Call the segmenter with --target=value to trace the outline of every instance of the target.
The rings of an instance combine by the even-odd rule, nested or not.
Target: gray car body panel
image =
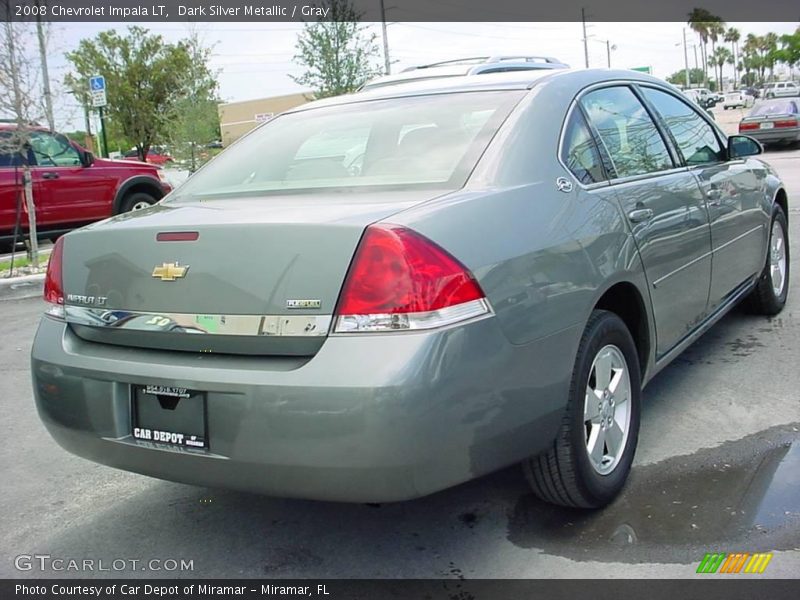
[[[86,341],[63,322],[44,316],[32,350],[32,371],[38,411],[52,436],[69,451],[101,463],[166,479],[297,497],[352,501],[399,500],[427,494],[513,463],[549,448],[563,417],[580,336],[593,309],[609,290],[623,287],[635,294],[645,309],[641,366],[645,383],[750,290],[767,257],[767,223],[782,185],[771,169],[756,158],[729,161],[712,169],[682,167],[636,179],[581,185],[558,158],[564,120],[582,92],[591,86],[647,84],[678,94],[673,87],[646,75],[625,71],[554,71],[492,75],[447,82],[420,82],[312,103],[297,110],[397,96],[497,89],[531,89],[500,128],[462,189],[406,195],[403,200],[378,194],[360,203],[349,198],[329,205],[298,197],[282,202],[247,200],[254,222],[271,226],[289,248],[304,248],[327,227],[344,232],[335,249],[309,254],[330,268],[315,275],[310,263],[298,272],[298,286],[319,276],[318,295],[306,286],[295,293],[333,302],[362,230],[373,221],[409,226],[442,246],[473,272],[492,306],[491,315],[428,332],[326,336],[311,351],[271,356],[242,356],[136,348]],[[157,230],[201,229],[201,234],[242,223],[238,200],[218,211],[168,204],[92,226],[65,238],[65,291],[86,294],[95,242],[109,248],[113,237],[128,253]],[[206,392],[211,446],[209,452],[185,452],[135,441],[131,436],[130,385],[181,386]],[[180,297],[156,284],[121,299],[119,307],[191,312],[236,312],[221,298]],[[249,314],[273,313],[282,307],[250,288],[256,261],[242,261],[224,278],[235,283],[236,308]],[[637,230],[626,215],[639,200],[663,208],[664,216]],[[222,250],[224,261],[202,270],[190,248],[170,256],[212,276],[239,255]],[[706,186],[724,187],[719,206],[707,207]],[[300,221],[303,243],[295,246],[286,231]],[[691,209],[675,214],[675,189]],[[149,264],[164,261],[164,254],[145,248]],[[558,178],[572,181],[571,190],[559,191]]]

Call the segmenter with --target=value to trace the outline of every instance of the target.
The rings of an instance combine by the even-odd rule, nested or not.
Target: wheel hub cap
[[[599,474],[606,475],[612,472],[618,463],[627,445],[628,432],[630,428],[630,398],[631,394],[630,377],[626,361],[621,351],[615,345],[608,345],[600,349],[595,357],[590,370],[586,389],[584,414],[585,444],[590,463]]]
[[[786,275],[786,253],[784,233],[781,224],[777,221],[773,222],[770,240],[770,275],[774,294],[777,297],[781,296],[784,288]]]

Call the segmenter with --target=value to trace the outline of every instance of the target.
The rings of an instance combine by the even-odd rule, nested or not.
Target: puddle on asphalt
[[[774,428],[719,447],[635,468],[621,497],[602,511],[589,513],[550,506],[527,494],[518,501],[509,518],[508,538],[514,544],[580,560],[635,562],[694,562],[707,551],[762,551],[800,548],[800,434],[796,425]]]

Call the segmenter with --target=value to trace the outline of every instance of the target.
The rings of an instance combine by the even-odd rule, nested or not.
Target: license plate
[[[770,122],[764,122],[760,124],[760,129],[770,129],[774,128],[774,123]]]
[[[176,447],[202,449],[208,448],[208,440],[206,422],[206,399],[204,393],[183,388],[164,386],[149,385],[132,387],[132,437],[137,440]]]

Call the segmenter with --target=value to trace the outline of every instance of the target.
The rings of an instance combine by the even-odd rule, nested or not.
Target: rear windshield
[[[260,127],[227,150],[194,175],[166,201],[175,202],[293,192],[313,193],[337,190],[368,191],[372,189],[400,188],[405,189],[434,188],[455,189],[462,186],[497,129],[523,95],[524,91],[494,91],[445,94],[389,99],[318,108],[280,116]]]
[[[798,112],[797,104],[795,102],[787,100],[781,100],[762,103],[754,107],[748,116],[767,116],[777,114],[794,114]]]

